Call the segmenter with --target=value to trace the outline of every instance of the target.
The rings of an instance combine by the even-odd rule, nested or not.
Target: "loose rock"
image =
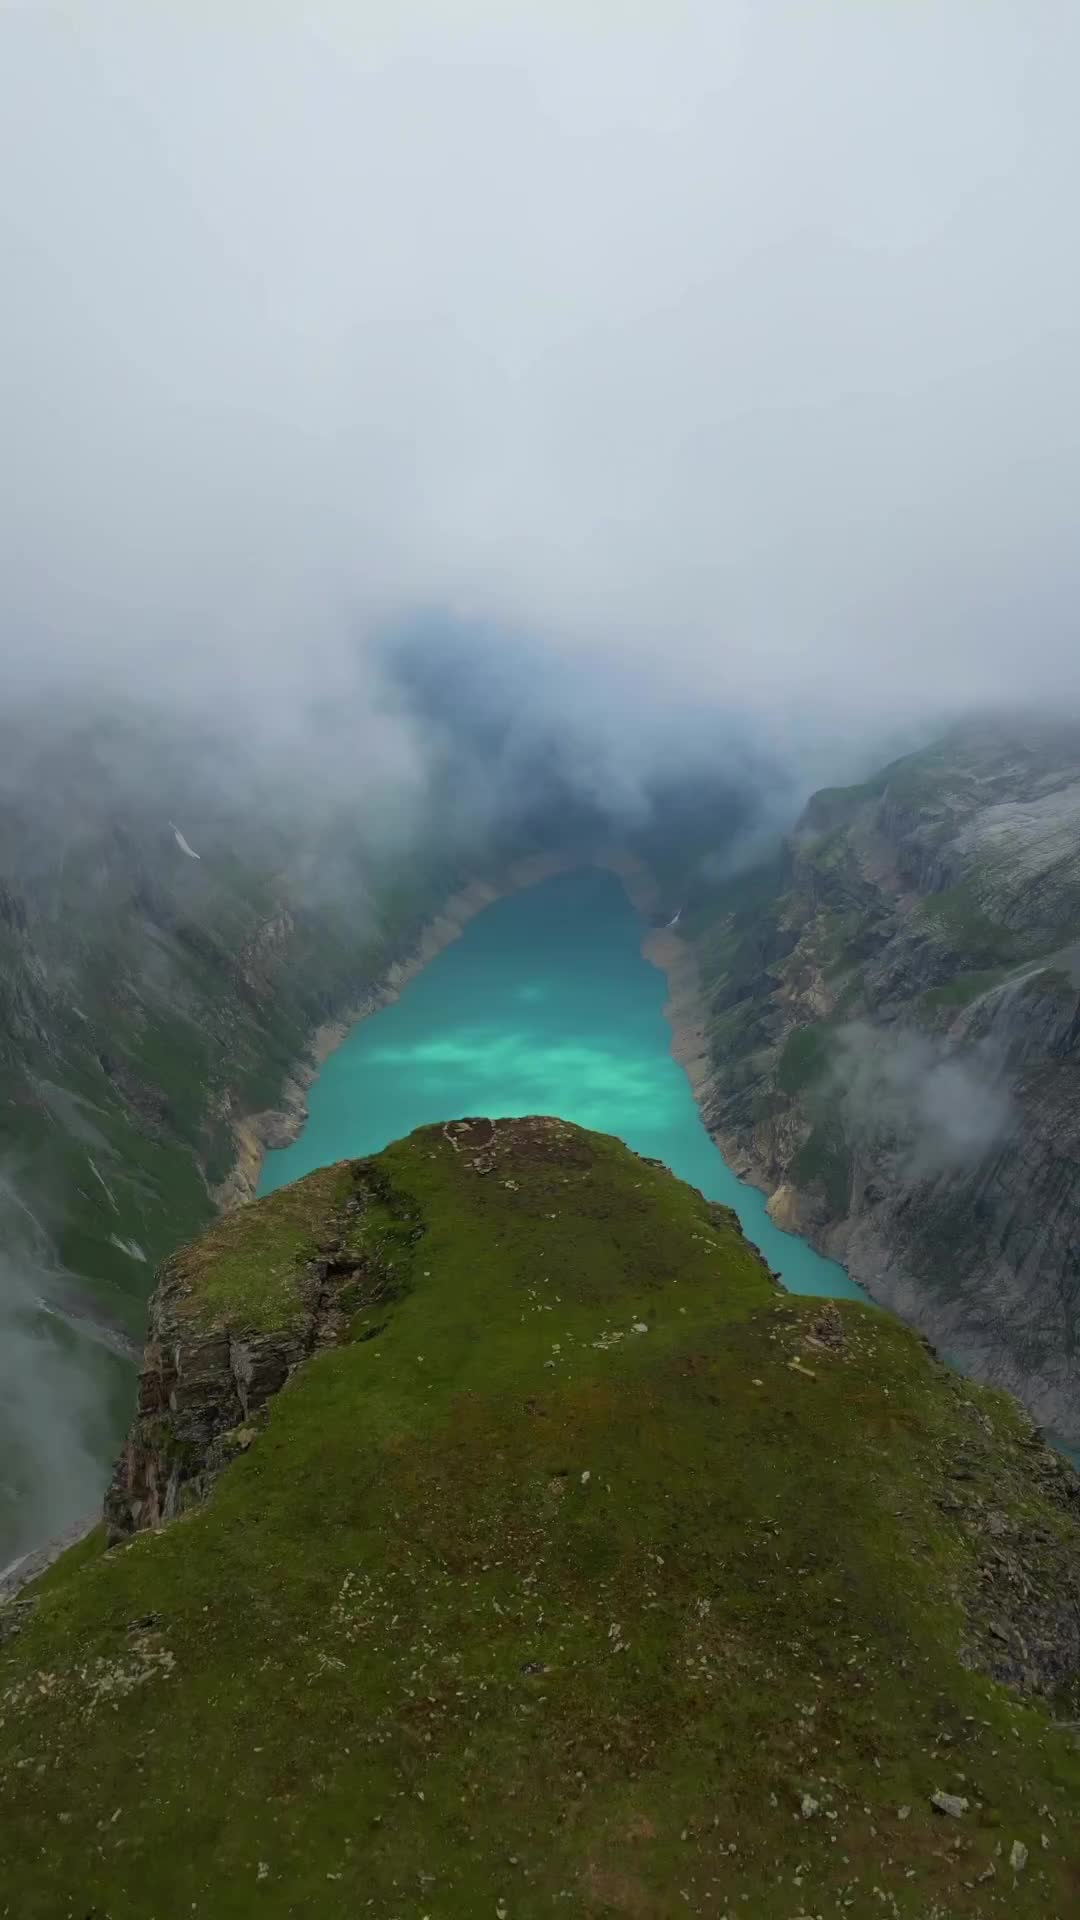
[[[931,1805],[941,1814],[957,1818],[961,1817],[968,1811],[969,1802],[965,1797],[938,1790],[930,1795]]]

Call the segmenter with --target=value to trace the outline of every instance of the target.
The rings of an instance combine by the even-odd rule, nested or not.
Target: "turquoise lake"
[[[656,1157],[705,1194],[736,1209],[745,1231],[791,1291],[866,1299],[841,1268],[772,1223],[762,1193],[733,1176],[702,1125],[688,1080],[670,1052],[671,1032],[664,1015],[666,978],[641,955],[642,926],[616,877],[602,870],[565,874],[498,901],[470,922],[461,938],[440,952],[393,1003],[358,1024],[324,1064],[309,1093],[309,1119],[296,1143],[266,1156],[259,1191],[265,1193],[335,1160],[371,1154],[423,1124],[469,1115],[552,1114],[619,1137],[642,1155]]]

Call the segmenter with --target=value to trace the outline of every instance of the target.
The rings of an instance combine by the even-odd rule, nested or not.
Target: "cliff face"
[[[139,1411],[108,1498],[112,1548],[101,1528],[0,1613],[0,1785],[5,1901],[26,1920],[77,1910],[123,1920],[254,1913],[509,1915],[745,1911],[777,1920],[799,1910],[962,1916],[1066,1916],[1079,1872],[1075,1704],[1080,1665],[1080,1481],[1038,1441],[1016,1406],[949,1373],[901,1325],[868,1307],[784,1297],[730,1215],[612,1140],[536,1119],[427,1128],[370,1161],[331,1168],[236,1213],[167,1263],[156,1289]]]
[[[96,733],[76,754],[67,740],[38,772],[43,804],[0,790],[0,1047],[8,1092],[0,1118],[0,1156],[18,1163],[21,1193],[45,1192],[57,1232],[58,1261],[87,1284],[87,1296],[122,1324],[140,1333],[148,1286],[147,1267],[213,1216],[213,1192],[235,1158],[234,1117],[278,1106],[286,1077],[303,1055],[313,1030],[351,1006],[408,945],[454,884],[447,865],[417,856],[404,880],[399,865],[379,858],[363,833],[337,820],[332,833],[260,818],[256,796],[228,803],[192,778],[154,781],[140,765],[137,793],[126,790]]]
[[[218,1471],[255,1439],[257,1418],[298,1367],[318,1351],[343,1339],[358,1314],[375,1311],[397,1297],[394,1263],[385,1252],[388,1235],[407,1248],[422,1232],[415,1209],[397,1195],[374,1163],[360,1163],[344,1172],[333,1167],[266,1199],[255,1216],[233,1212],[217,1224],[196,1247],[183,1249],[163,1265],[152,1298],[135,1418],[106,1493],[105,1516],[111,1541],[163,1523],[205,1497]],[[303,1259],[297,1257],[297,1235],[306,1235]]]
[[[243,1144],[249,1177],[314,1031],[361,1001],[394,964],[409,954],[423,925],[453,889],[456,877],[447,859],[417,849],[407,863],[382,851],[363,819],[322,814],[293,783],[294,810],[215,760],[182,726],[95,718],[20,730],[9,714],[0,718],[0,1454],[0,1565],[85,1514],[125,1428],[154,1266],[213,1218],[221,1186]],[[264,1117],[237,1140],[236,1122],[248,1114]]]
[[[1080,1444],[1080,739],[1074,731],[1044,727],[965,729],[933,750],[898,763],[862,787],[818,794],[774,866],[730,883],[697,905],[689,930],[702,972],[707,1008],[707,1119],[733,1164],[772,1193],[775,1216],[844,1261],[859,1280],[978,1376],[1012,1387],[1045,1425]]]

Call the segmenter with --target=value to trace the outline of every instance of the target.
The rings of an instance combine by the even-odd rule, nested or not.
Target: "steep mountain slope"
[[[255,697],[242,715],[166,711],[138,697],[106,703],[90,690],[0,714],[0,1564],[77,1521],[93,1506],[128,1419],[147,1295],[156,1262],[211,1219],[219,1200],[246,1196],[261,1141],[282,1139],[281,1105],[294,1114],[313,1039],[391,980],[462,886],[485,875],[499,885],[519,857],[610,838],[594,766],[553,730],[550,711],[521,714],[518,679],[493,692],[488,675],[435,653],[424,671],[399,660],[375,724],[349,695],[329,701],[316,685],[294,727]],[[730,771],[710,781],[711,814],[735,823],[754,798],[734,792]],[[625,777],[637,811],[647,808],[645,774],[632,766]]]
[[[469,1121],[423,1130],[374,1159],[325,1170],[227,1218],[162,1269],[137,1417],[108,1501],[113,1550],[91,1538],[0,1615],[0,1799],[5,1837],[4,1902],[24,1920],[72,1912],[112,1920],[247,1915],[707,1914],[1065,1917],[1080,1885],[1080,1753],[1066,1704],[1080,1672],[1080,1483],[1003,1397],[960,1381],[903,1328],[873,1309],[783,1297],[729,1215],[615,1142],[552,1120]]]
[[[260,790],[254,776],[224,780],[204,741],[141,714],[14,733],[10,722],[0,742],[0,1320],[0,1564],[91,1507],[129,1416],[135,1363],[155,1263],[214,1217],[214,1192],[234,1162],[234,1118],[279,1107],[286,1083],[320,1023],[359,1003],[455,885],[452,857],[432,844],[402,859],[380,824],[308,805],[294,810]]]
[[[845,1261],[855,1276],[979,1376],[1013,1387],[1043,1423],[1080,1444],[1080,734],[1075,728],[1017,724],[960,729],[933,749],[898,762],[861,787],[819,792],[776,860],[700,896],[684,920],[704,982],[705,1116],[732,1164],[772,1192],[775,1215]]]

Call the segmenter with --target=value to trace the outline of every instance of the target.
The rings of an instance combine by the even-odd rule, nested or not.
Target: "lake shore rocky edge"
[[[708,1118],[711,1098],[716,1088],[716,1075],[708,1044],[706,1010],[694,948],[670,926],[649,931],[642,943],[643,955],[667,977],[668,997],[664,1011],[671,1030],[671,1053],[687,1076],[704,1128],[729,1169],[741,1181],[765,1193],[767,1213],[780,1230],[800,1236],[825,1257],[836,1260],[868,1294],[872,1292],[865,1275],[851,1271],[823,1234],[814,1232],[814,1224],[799,1217],[799,1196],[789,1183],[773,1184],[764,1165],[755,1162],[740,1139],[718,1131]]]
[[[697,961],[692,947],[674,929],[665,927],[648,933],[641,951],[667,977],[669,996],[664,1012],[672,1031],[672,1054],[687,1076],[706,1131],[735,1177],[767,1194],[767,1211],[778,1228],[806,1239],[824,1256],[845,1265],[825,1233],[815,1232],[815,1223],[800,1216],[798,1192],[787,1181],[775,1186],[763,1164],[756,1162],[738,1136],[718,1130],[708,1119],[709,1103],[718,1083],[707,1040],[707,1020]],[[851,1273],[851,1277],[869,1291],[865,1275]]]
[[[709,1137],[737,1176],[767,1193],[770,1186],[763,1169],[753,1166],[737,1139],[723,1139],[706,1120],[707,1102],[716,1082],[706,1032],[706,1011],[694,949],[673,927],[654,924],[661,903],[658,883],[640,859],[626,849],[610,848],[533,854],[511,862],[495,874],[477,877],[449,896],[438,912],[424,925],[413,947],[391,962],[358,1003],[314,1030],[304,1055],[286,1081],[280,1107],[233,1118],[236,1155],[232,1170],[212,1196],[222,1213],[255,1199],[265,1153],[294,1143],[308,1118],[307,1094],[325,1061],[346,1039],[355,1026],[394,1001],[440,951],[462,936],[471,919],[499,900],[564,874],[591,866],[617,875],[643,924],[642,954],[667,979],[668,995],[663,1011],[671,1032],[671,1054],[685,1073]],[[783,1187],[769,1198],[769,1210],[779,1227],[804,1234],[806,1229],[785,1215]]]
[[[492,874],[477,877],[449,896],[436,914],[424,924],[413,946],[392,961],[357,1003],[314,1030],[304,1054],[285,1083],[280,1107],[231,1118],[237,1154],[228,1177],[212,1193],[219,1211],[226,1212],[255,1199],[265,1153],[288,1146],[298,1138],[308,1117],[307,1095],[323,1064],[359,1023],[396,1000],[407,985],[446,947],[461,937],[470,921],[494,902],[555,877],[591,865],[617,873],[639,913],[647,911],[655,892],[650,876],[632,856],[606,849],[589,852],[537,853],[514,860]]]
[[[762,1192],[776,1227],[800,1237],[828,1260],[837,1260],[866,1295],[914,1326],[967,1373],[1013,1391],[1055,1443],[1071,1451],[1076,1443],[1060,1401],[1032,1391],[1032,1381],[1011,1363],[1007,1346],[971,1343],[951,1312],[940,1308],[933,1291],[910,1278],[865,1231],[859,1235],[850,1220],[832,1224],[821,1217],[794,1183],[755,1154],[755,1137],[716,1125],[725,1095],[711,1050],[697,951],[676,926],[659,924],[670,907],[649,867],[627,849],[596,847],[530,855],[462,886],[427,923],[412,948],[394,960],[359,1004],[313,1032],[306,1056],[288,1080],[280,1109],[236,1120],[236,1163],[227,1183],[214,1194],[223,1213],[255,1197],[265,1152],[296,1140],[307,1118],[307,1092],[323,1063],[359,1021],[389,1005],[442,948],[449,946],[487,905],[557,876],[592,866],[618,876],[642,925],[642,954],[667,980],[664,1014],[671,1031],[671,1053],[687,1078],[705,1131],[735,1178]]]

